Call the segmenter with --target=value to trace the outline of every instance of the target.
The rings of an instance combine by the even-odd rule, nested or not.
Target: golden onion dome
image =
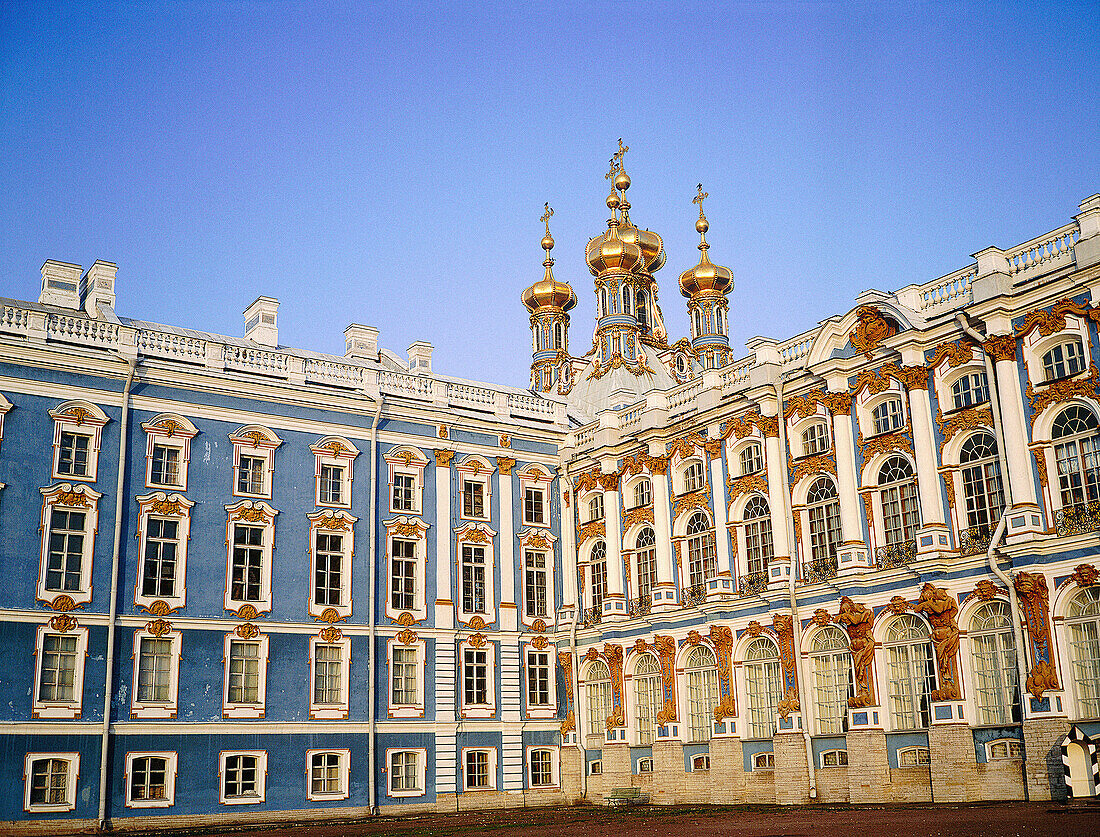
[[[607,224],[607,232],[592,239],[584,249],[584,258],[594,277],[612,269],[624,273],[633,273],[635,268],[642,263],[642,250],[636,243],[625,241],[619,237],[619,218],[612,218]]]
[[[698,248],[701,253],[700,261],[696,266],[682,273],[679,278],[679,286],[682,293],[686,298],[705,291],[715,291],[723,293],[729,290],[733,283],[733,274],[727,267],[713,264],[710,260],[707,253],[709,246],[704,237],[709,228],[709,224],[703,212],[702,203],[707,196],[698,185],[698,196],[692,201],[699,204],[700,215],[695,228],[702,238]]]
[[[663,267],[666,261],[666,257],[661,237],[655,232],[639,229],[631,223],[627,216],[619,228],[619,234],[623,241],[635,244],[641,249],[645,270],[652,274]]]
[[[545,233],[540,246],[546,251],[546,258],[543,263],[545,268],[543,279],[526,289],[521,296],[522,302],[531,313],[535,313],[540,309],[550,307],[569,311],[577,305],[577,297],[570,285],[556,280],[552,272],[554,261],[550,254],[555,242],[549,230],[549,219],[554,211],[546,204],[546,212],[542,218],[546,226]]]

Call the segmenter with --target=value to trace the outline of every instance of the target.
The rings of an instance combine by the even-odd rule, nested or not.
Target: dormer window
[[[803,431],[802,438],[803,456],[811,456],[826,453],[829,449],[829,441],[827,429],[824,420],[813,423]]]
[[[952,401],[955,410],[959,410],[989,401],[989,397],[987,377],[984,372],[976,372],[964,375],[952,384]]]
[[[739,457],[741,470],[741,475],[747,475],[757,473],[763,469],[763,460],[761,446],[756,443],[752,443],[742,450]]]
[[[885,434],[901,428],[904,423],[903,409],[901,400],[897,398],[891,398],[877,405],[872,412],[873,427],[875,435]]]
[[[1082,344],[1078,339],[1057,345],[1044,354],[1042,359],[1046,382],[1050,382],[1073,376],[1085,370],[1085,358]]]

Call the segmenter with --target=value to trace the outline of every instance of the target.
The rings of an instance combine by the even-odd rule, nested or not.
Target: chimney
[[[82,270],[81,266],[48,259],[43,265],[41,270],[42,280],[39,303],[78,310],[80,306],[79,284]]]
[[[80,280],[79,292],[86,312],[90,317],[95,318],[99,317],[99,305],[104,305],[112,309],[115,305],[115,279],[118,265],[98,259],[89,269]]]
[[[379,330],[375,327],[352,323],[344,330],[345,342],[345,357],[366,360],[376,360],[378,356],[378,344]]]
[[[431,358],[433,350],[433,345],[424,341],[416,341],[408,347],[408,360],[410,373],[419,374],[431,374]]]
[[[245,326],[245,339],[249,340],[260,345],[276,349],[278,345],[277,312],[279,304],[278,300],[270,297],[260,296],[244,310]]]

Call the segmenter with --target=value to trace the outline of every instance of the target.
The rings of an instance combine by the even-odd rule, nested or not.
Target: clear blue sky
[[[669,263],[657,277],[671,338],[685,335],[688,321],[675,278],[696,261],[693,195],[700,180],[709,194],[711,257],[734,271],[730,322],[735,354],[753,334],[785,338],[847,308],[865,288],[893,289],[949,273],[987,245],[1008,247],[1067,223],[1084,197],[1100,190],[1100,3],[739,3],[417,4],[213,2],[32,3],[4,0],[0,10],[0,295],[37,299],[41,263],[48,257],[87,266],[97,258],[117,262],[119,315],[241,335],[243,310],[259,293],[279,297],[281,343],[342,354],[344,326],[352,320],[380,327],[383,345],[400,353],[417,338],[434,343],[438,372],[526,387],[530,328],[518,295],[542,274],[539,215],[546,200],[555,208],[556,275],[578,291],[570,342],[579,355],[590,345],[594,305],[582,247],[605,226],[606,163],[621,135],[627,144],[633,221],[663,234]]]

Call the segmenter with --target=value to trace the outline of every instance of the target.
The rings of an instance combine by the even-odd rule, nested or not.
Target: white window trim
[[[186,574],[187,550],[190,534],[190,511],[195,503],[177,493],[167,495],[162,491],[135,498],[139,508],[138,533],[139,547],[134,596],[135,605],[150,608],[156,600],[162,600],[172,609],[186,606]],[[176,595],[170,597],[162,596],[146,596],[141,593],[144,570],[144,565],[149,517],[175,518],[178,522],[178,540],[176,558]]]
[[[236,497],[248,497],[266,499],[272,499],[273,478],[275,451],[283,442],[271,429],[258,425],[246,425],[228,436],[234,448],[233,459],[232,495]],[[243,492],[239,490],[240,460],[243,455],[264,459],[264,480],[263,491],[258,493]]]
[[[969,409],[988,407],[990,403],[989,399],[960,408],[955,408],[953,388],[958,381],[976,374],[986,375],[985,367],[979,359],[954,368],[950,367],[946,359],[935,374],[934,381],[938,405],[943,416]],[[989,394],[987,378],[986,385],[987,396]]]
[[[418,515],[423,513],[424,506],[423,499],[425,480],[425,469],[428,463],[427,457],[418,449],[408,446],[399,446],[382,455],[383,460],[387,463],[389,472],[387,489],[388,497],[385,506],[393,513],[408,515]],[[413,476],[413,509],[398,509],[393,506],[393,492],[394,478],[396,474]]]
[[[549,530],[533,529],[519,535],[520,543],[520,591],[522,598],[519,607],[521,625],[532,626],[536,620],[541,619],[548,628],[554,626],[556,619],[556,605],[554,581],[556,568],[556,548],[557,538],[552,535]],[[528,550],[545,553],[546,591],[546,616],[529,616],[526,612],[526,586],[527,554]]]
[[[354,526],[358,518],[345,511],[332,512],[323,510],[307,515],[310,525],[308,544],[310,559],[309,589],[307,595],[307,609],[311,616],[321,618],[326,610],[334,609],[338,617],[345,618],[352,616],[351,580],[354,551]],[[340,594],[341,603],[337,605],[322,605],[315,602],[314,581],[316,577],[316,537],[321,530],[340,534],[342,559]]]
[[[602,764],[602,759],[594,759],[587,762],[586,768],[589,776],[599,775],[603,775]]]
[[[249,604],[259,613],[269,612],[271,608],[271,583],[275,528],[275,517],[279,512],[266,503],[243,500],[233,505],[225,507],[227,515],[226,534],[227,556],[224,597],[225,610],[236,611]],[[261,592],[259,601],[245,601],[232,599],[232,572],[234,540],[234,526],[238,523],[261,526],[265,529],[263,541],[263,555],[261,571]]]
[[[561,787],[559,750],[557,746],[540,744],[527,746],[525,762],[526,768],[526,780],[528,788],[533,790],[556,789]],[[535,751],[545,751],[550,753],[551,780],[550,784],[533,784],[531,780],[531,767],[533,762],[532,757]]]
[[[489,626],[496,621],[496,598],[495,583],[496,561],[495,538],[497,533],[483,523],[469,523],[456,532],[456,577],[457,607],[460,621],[467,622],[478,616]],[[464,545],[479,546],[483,548],[485,553],[485,612],[472,612],[464,610],[462,568],[462,549]]]
[[[822,751],[819,755],[819,769],[832,769],[842,767],[847,767],[848,763],[842,764],[839,763],[839,754],[844,753],[847,759],[847,750],[844,748],[834,748],[832,749]],[[838,754],[837,760],[838,764],[828,765],[825,762],[826,756],[830,754]]]
[[[187,491],[190,454],[190,441],[199,431],[187,418],[175,414],[161,413],[149,421],[141,425],[147,436],[145,487],[171,491]],[[153,483],[153,458],[154,448],[158,445],[177,449],[179,453],[179,469],[180,483],[176,485]]]
[[[899,768],[904,769],[924,768],[926,769],[930,766],[930,761],[918,761],[918,763],[910,765],[903,765],[903,755],[911,753],[918,754],[922,751],[930,756],[930,748],[922,746],[911,746],[897,749],[897,763]]]
[[[676,480],[679,485],[680,490],[678,494],[694,493],[700,491],[706,491],[709,487],[708,470],[706,462],[703,458],[694,455],[683,460],[676,472]],[[701,469],[701,483],[697,487],[690,489],[687,486],[687,480],[688,470],[695,465],[699,465]]]
[[[903,390],[889,388],[884,392],[866,400],[858,409],[858,418],[862,435],[866,439],[882,435],[888,435],[903,432],[909,425],[909,412],[906,394]],[[898,427],[880,432],[876,429],[874,414],[875,410],[890,401],[899,401],[901,423]]]
[[[691,763],[689,772],[709,772],[711,768],[709,753],[700,753],[695,755],[691,756]]]
[[[86,604],[92,600],[91,575],[94,556],[94,543],[98,530],[98,501],[103,495],[86,485],[80,484],[74,486],[68,483],[61,483],[41,490],[44,498],[40,523],[41,539],[40,563],[37,590],[37,600],[49,603],[63,596],[69,596],[75,604]],[[56,506],[73,509],[84,509],[86,513],[82,548],[80,589],[76,591],[50,591],[46,589],[48,559],[52,509]]]
[[[1020,760],[1022,757],[1023,742],[1016,738],[999,738],[985,743],[985,748],[987,761],[997,761]],[[1006,744],[1006,750],[1009,755],[1001,756],[994,756],[992,753],[993,746],[998,744]],[[1021,755],[1010,755],[1013,747],[1017,748],[1021,753]]]
[[[219,789],[219,802],[224,805],[255,804],[264,803],[266,796],[267,758],[267,751],[257,750],[234,750],[232,751],[221,751],[219,755],[218,781]],[[227,759],[236,756],[254,756],[257,760],[257,793],[255,797],[227,797],[225,793],[225,775]]]
[[[498,752],[496,747],[470,747],[461,749],[461,782],[462,792],[472,793],[497,790],[497,778]],[[488,786],[471,788],[466,786],[466,770],[468,753],[483,752],[488,753]]]
[[[387,676],[386,681],[388,712],[390,718],[418,718],[424,716],[425,708],[425,687],[426,643],[423,639],[406,644],[395,637],[387,641]],[[417,655],[416,668],[417,694],[417,701],[412,704],[393,704],[393,692],[394,652],[395,648],[414,649]]]
[[[32,718],[76,719],[81,717],[82,707],[83,685],[88,644],[88,629],[77,627],[66,631],[56,630],[48,625],[38,627],[36,635],[35,655],[36,659],[33,688],[34,699],[32,713]],[[73,684],[73,699],[69,701],[43,701],[40,694],[42,665],[44,656],[44,641],[47,634],[63,636],[75,635],[77,639]]]
[[[103,410],[96,405],[82,400],[65,402],[50,410],[49,414],[54,420],[54,433],[51,478],[77,482],[96,482],[98,475],[98,458],[102,440],[103,427],[109,420]],[[88,475],[64,474],[58,471],[62,431],[89,437],[88,462]]]
[[[556,649],[553,644],[548,644],[540,650],[530,643],[523,643],[523,702],[526,709],[526,717],[534,719],[546,719],[555,718],[557,714]],[[549,703],[542,705],[530,705],[529,700],[528,682],[529,676],[529,655],[534,653],[548,655],[548,667],[549,671],[548,688]]]
[[[223,649],[223,718],[263,719],[265,715],[266,701],[266,685],[269,656],[269,635],[261,634],[247,638],[239,636],[234,632],[225,635]],[[257,699],[257,703],[232,703],[229,699],[230,649],[233,641],[259,643]],[[312,690],[312,681],[309,686]]]
[[[642,757],[637,760],[636,765],[636,773],[639,774],[653,773],[653,761],[652,757]],[[647,769],[643,769],[642,764],[647,764]]]
[[[126,808],[164,808],[171,807],[174,803],[175,787],[178,770],[178,753],[173,751],[140,751],[136,752],[127,752],[125,756],[125,771],[123,780],[125,804]],[[131,798],[131,779],[133,762],[139,759],[150,757],[166,759],[165,789],[165,799],[136,800]]]
[[[495,470],[483,457],[471,456],[453,468],[457,474],[458,514],[458,519],[463,521],[488,522],[491,517],[492,476]],[[464,493],[465,483],[473,483],[482,485],[482,506],[483,514],[479,516],[465,515],[464,502]]]
[[[431,526],[418,518],[402,516],[383,521],[382,525],[387,529],[386,550],[385,613],[388,618],[396,620],[403,612],[410,612],[416,622],[427,618],[426,600],[426,585],[425,556],[427,549],[427,531]],[[392,570],[393,544],[394,539],[416,542],[415,554],[416,565],[414,577],[417,583],[414,598],[414,607],[411,611],[401,610],[393,608]]]
[[[760,751],[752,755],[752,772],[763,771],[774,772],[774,751]],[[771,764],[760,764],[761,761],[765,762],[769,761],[767,757],[771,757]]]
[[[175,718],[178,710],[179,666],[181,655],[182,635],[180,631],[168,631],[159,635],[146,630],[139,630],[134,633],[132,653],[131,718],[145,718],[168,719]],[[140,648],[142,639],[151,639],[170,640],[172,644],[171,661],[169,676],[169,696],[167,701],[139,701],[138,696],[138,682],[140,667]]]
[[[826,455],[834,450],[834,441],[831,423],[823,408],[819,407],[818,412],[803,419],[794,416],[789,420],[788,437],[791,441],[791,458],[795,461],[816,456]],[[811,426],[821,424],[825,430],[825,448],[814,453],[807,453],[804,436]],[[860,427],[864,427],[866,422],[869,422],[869,412],[866,419],[859,418]],[[797,453],[793,450],[797,443]]]
[[[459,694],[460,718],[480,719],[491,718],[496,714],[496,643],[488,640],[479,648],[472,644],[469,638],[459,642],[458,654],[459,674]],[[465,704],[465,653],[466,649],[486,652],[486,695],[489,703],[479,704]]]
[[[318,636],[310,637],[309,662],[309,675],[310,720],[327,719],[346,720],[349,716],[351,643],[350,637],[345,636],[330,642]],[[315,694],[314,685],[316,681],[316,650],[318,645],[338,646],[342,649],[341,664],[341,689],[342,701],[338,704],[317,704],[314,699]]]
[[[361,453],[350,441],[343,437],[329,435],[309,447],[315,458],[315,502],[318,507],[350,508],[352,499],[353,469],[354,460]],[[321,472],[324,465],[342,468],[341,491],[342,503],[323,502],[321,495]]]
[[[348,799],[350,795],[350,771],[351,753],[350,749],[329,748],[307,750],[305,762],[306,795],[308,801],[335,801]],[[339,772],[340,790],[335,793],[320,793],[312,791],[312,762],[314,755],[335,754],[339,756]]]
[[[549,530],[551,526],[551,490],[554,479],[553,475],[536,465],[531,465],[519,472],[520,481],[519,494],[521,509],[520,515],[524,525],[542,528]],[[543,521],[539,523],[528,519],[526,505],[526,492],[527,488],[537,488],[543,492]]]
[[[75,810],[76,787],[79,780],[79,771],[80,755],[76,752],[35,752],[26,754],[24,762],[23,776],[24,786],[24,803],[23,808],[25,812],[63,812]],[[68,762],[68,774],[66,786],[67,798],[64,803],[31,805],[32,774],[32,763],[40,759],[60,759]]]
[[[384,765],[387,777],[386,795],[392,798],[407,798],[424,796],[426,792],[426,770],[427,752],[426,748],[391,748],[385,750],[385,761]],[[417,788],[411,789],[395,790],[392,786],[391,770],[392,763],[391,756],[396,753],[415,753],[417,757]]]

